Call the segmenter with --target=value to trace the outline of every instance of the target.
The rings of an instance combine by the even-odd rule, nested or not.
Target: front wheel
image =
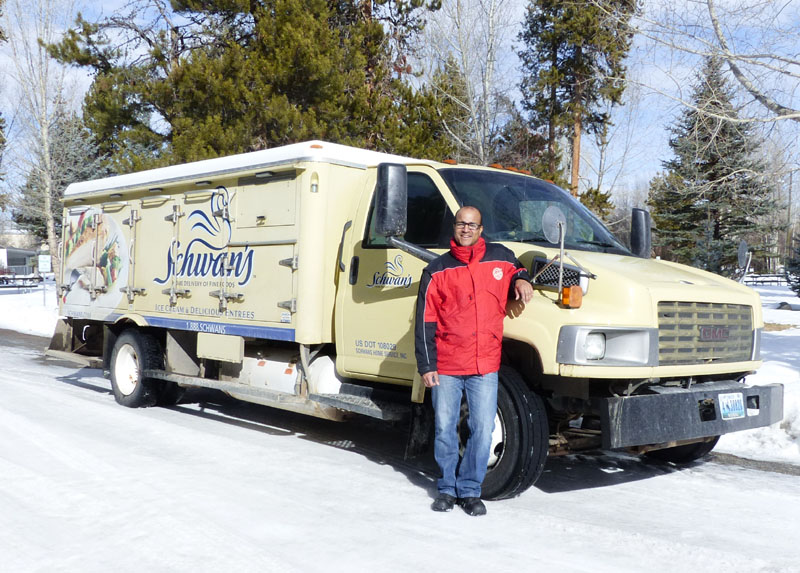
[[[710,453],[717,443],[720,436],[713,436],[702,441],[673,447],[650,451],[644,456],[664,462],[670,462],[678,464],[689,463],[701,458]]]
[[[514,497],[522,493],[538,479],[543,470],[549,447],[549,436],[546,409],[543,401],[538,395],[529,390],[520,375],[512,368],[503,365],[498,374],[498,405],[487,473],[482,485],[482,498],[490,500],[496,500]]]
[[[151,335],[135,330],[126,330],[117,338],[112,353],[110,363],[111,384],[116,401],[123,406],[134,408],[152,406],[156,404],[158,398],[159,382],[142,376],[145,370],[162,368],[163,360],[163,355],[157,340]]]

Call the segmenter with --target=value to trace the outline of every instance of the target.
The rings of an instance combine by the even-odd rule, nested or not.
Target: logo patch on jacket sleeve
[[[496,267],[493,269],[493,273],[492,273],[494,278],[499,281],[503,278],[503,271],[500,267]]]

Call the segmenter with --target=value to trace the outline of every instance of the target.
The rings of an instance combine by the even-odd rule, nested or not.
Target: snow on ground
[[[173,408],[126,409],[117,405],[101,372],[41,358],[42,339],[4,336],[0,378],[0,573],[210,572],[343,572],[380,570],[418,573],[484,570],[601,573],[702,571],[800,573],[797,551],[800,481],[791,466],[765,471],[714,460],[678,468],[622,454],[552,457],[537,485],[516,499],[488,503],[489,515],[476,520],[457,510],[444,516],[428,509],[435,490],[433,472],[402,460],[403,435],[368,420],[339,424],[230,400],[194,399]],[[786,384],[786,421],[779,427],[726,437],[719,447],[738,456],[799,461],[797,431],[800,360],[795,354],[800,328],[764,333],[764,366],[752,380]],[[55,321],[55,296],[52,286],[44,305],[41,291],[0,290],[0,327],[49,336]],[[788,290],[762,289],[768,323],[795,320],[773,308],[779,301],[797,302]]]
[[[348,573],[365,571],[452,573],[464,571],[594,573],[665,573],[719,571],[730,573],[800,573],[797,553],[797,516],[800,512],[799,476],[709,461],[680,468],[624,455],[555,457],[535,486],[516,499],[488,503],[489,515],[476,520],[458,510],[442,515],[428,509],[435,489],[432,472],[402,461],[402,436],[359,421],[339,424],[239,402],[194,399],[173,408],[126,409],[117,405],[101,372],[40,358],[37,340],[24,346],[5,339],[0,377],[0,573],[219,573]]]
[[[721,439],[716,451],[759,460],[788,462],[800,465],[800,299],[786,286],[761,286],[756,288],[761,296],[766,329],[762,336],[762,356],[764,364],[757,373],[748,377],[747,382],[753,384],[765,384],[777,382],[784,384],[784,418],[782,423],[773,427],[725,435]],[[31,289],[27,292],[17,289],[0,289],[0,327],[24,333],[49,337],[52,333],[58,314],[55,287],[52,282],[47,285],[46,299],[41,288]],[[798,310],[778,309],[782,302]],[[784,330],[775,330],[775,325]]]

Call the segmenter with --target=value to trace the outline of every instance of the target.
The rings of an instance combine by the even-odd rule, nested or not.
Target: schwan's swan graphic
[[[239,286],[249,283],[253,270],[253,250],[248,246],[238,252],[229,252],[228,247],[232,234],[231,220],[228,214],[231,198],[227,189],[220,185],[214,192],[208,205],[203,208],[195,209],[188,215],[187,220],[191,224],[190,231],[192,237],[185,247],[178,241],[173,240],[167,251],[165,277],[153,279],[156,284],[165,284],[174,275],[178,277],[191,277],[216,278],[224,276],[236,278]]]
[[[404,274],[404,267],[402,263],[403,257],[399,253],[393,260],[385,262],[385,273],[375,272],[372,278],[372,282],[366,288],[383,287],[396,287],[409,288],[413,281],[413,277],[409,274]]]

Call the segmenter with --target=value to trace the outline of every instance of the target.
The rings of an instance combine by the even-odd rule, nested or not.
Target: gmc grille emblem
[[[705,342],[728,341],[730,333],[728,327],[718,326],[710,326],[700,325],[699,328],[700,333],[699,336],[700,341]]]

